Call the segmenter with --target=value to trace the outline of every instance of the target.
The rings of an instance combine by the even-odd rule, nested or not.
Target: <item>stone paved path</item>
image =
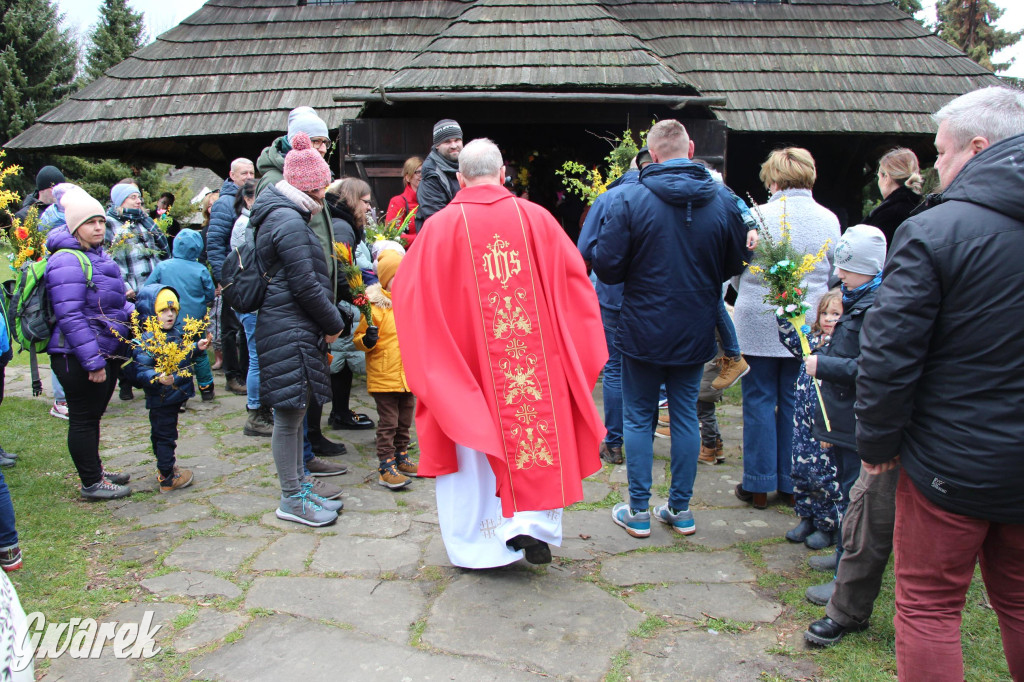
[[[179,464],[194,470],[197,484],[175,494],[144,493],[110,505],[109,539],[140,580],[135,600],[108,614],[110,620],[137,620],[149,609],[163,626],[157,640],[166,650],[153,661],[119,661],[108,655],[94,661],[54,660],[44,680],[206,679],[246,682],[257,680],[601,680],[704,680],[817,679],[817,668],[805,655],[801,633],[770,589],[779,575],[799,572],[807,550],[779,540],[794,518],[784,506],[756,512],[731,495],[741,475],[739,409],[719,409],[728,460],[722,467],[700,466],[693,505],[699,531],[686,539],[655,522],[650,539],[632,539],[610,521],[609,505],[626,490],[625,468],[608,466],[585,483],[586,501],[565,515],[563,544],[550,567],[536,568],[522,562],[500,570],[468,571],[450,566],[438,531],[433,482],[422,478],[398,493],[377,486],[372,432],[333,431],[329,435],[347,445],[349,474],[331,479],[344,487],[345,511],[335,526],[314,530],[275,519],[277,482],[267,440],[243,437],[244,398],[220,394],[213,404],[193,400],[180,425]],[[140,399],[124,404],[115,396],[104,420],[102,452],[107,467],[130,472],[136,493],[156,490],[155,469],[148,442],[148,422]],[[665,501],[668,441],[657,439],[654,504]],[[28,395],[27,369],[8,368],[9,395]],[[355,389],[354,406],[375,415],[365,390]]]

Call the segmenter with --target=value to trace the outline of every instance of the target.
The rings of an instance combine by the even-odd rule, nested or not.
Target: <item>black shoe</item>
[[[536,539],[528,535],[518,535],[507,542],[508,546],[515,550],[523,550],[526,561],[533,564],[546,564],[551,562],[552,558],[550,548],[547,543]]]
[[[374,422],[365,414],[360,414],[350,411],[348,415],[342,415],[329,418],[328,424],[332,429],[351,430],[360,430],[373,429],[375,426]]]
[[[800,522],[796,527],[785,533],[785,537],[788,541],[796,543],[804,542],[808,536],[815,532],[815,527],[812,520],[808,518],[801,518]]]
[[[178,413],[181,414],[185,413],[187,410],[187,400],[180,404],[178,409]]]
[[[868,625],[864,625],[849,627],[844,627],[827,616],[812,623],[804,634],[805,639],[811,643],[820,646],[830,646],[839,642],[846,633],[851,632],[858,632],[866,629]]]
[[[346,445],[330,441],[320,433],[309,432],[308,436],[312,449],[315,455],[321,457],[329,457],[338,456],[346,454],[347,450]]]
[[[119,399],[123,401],[128,401],[133,400],[134,396],[133,391],[131,386],[126,384],[121,386],[119,392]]]
[[[606,462],[617,465],[623,464],[624,458],[622,451],[622,446],[610,446],[606,443],[602,442],[600,447],[599,454],[600,458]]]
[[[199,390],[203,402],[208,402],[214,400],[215,396],[215,392],[214,385],[210,384],[209,386],[205,387],[200,387]]]

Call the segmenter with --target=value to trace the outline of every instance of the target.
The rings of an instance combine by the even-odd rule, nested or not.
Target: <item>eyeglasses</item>
[[[420,169],[416,169],[418,170],[414,171],[413,175],[416,175],[421,176],[422,174],[422,170]]]
[[[329,146],[329,140],[325,138],[312,138],[311,141],[312,146],[317,148],[321,147],[325,148]]]

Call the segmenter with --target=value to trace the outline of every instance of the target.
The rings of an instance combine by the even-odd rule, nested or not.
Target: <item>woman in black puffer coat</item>
[[[914,152],[905,148],[893,148],[879,160],[878,185],[883,201],[864,218],[863,224],[877,226],[886,237],[886,245],[890,245],[897,228],[907,219],[922,200],[921,192],[923,180],[920,174],[919,162]]]
[[[322,209],[324,190],[330,179],[329,167],[311,146],[308,137],[300,132],[293,141],[284,166],[284,179],[261,192],[250,210],[250,223],[256,234],[257,254],[264,270],[280,267],[270,282],[257,321],[255,333],[260,369],[260,403],[274,408],[273,453],[282,491],[277,517],[318,527],[335,521],[340,504],[314,495],[302,469],[303,419],[310,404],[322,405],[332,400],[327,361],[327,345],[341,334],[345,325],[341,315],[331,300],[327,263],[320,242],[308,224],[312,215]]]

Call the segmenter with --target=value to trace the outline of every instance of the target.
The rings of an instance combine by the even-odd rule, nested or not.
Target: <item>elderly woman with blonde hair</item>
[[[735,489],[736,496],[758,508],[766,508],[768,492],[777,491],[786,504],[793,504],[792,441],[796,383],[801,361],[793,356],[780,341],[773,307],[763,301],[767,288],[761,277],[747,268],[740,276],[734,318],[737,334],[751,371],[742,379],[743,417],[743,480]],[[783,221],[788,224],[791,243],[798,252],[815,253],[829,241],[834,248],[840,237],[839,221],[833,213],[816,202],[811,191],[816,179],[816,166],[812,156],[806,149],[791,147],[773,151],[761,167],[760,179],[771,193],[769,201],[755,212],[763,222],[762,228],[780,240]],[[833,250],[829,247],[826,258],[807,276],[806,301],[814,312],[819,298],[826,293],[828,279],[832,269]]]

